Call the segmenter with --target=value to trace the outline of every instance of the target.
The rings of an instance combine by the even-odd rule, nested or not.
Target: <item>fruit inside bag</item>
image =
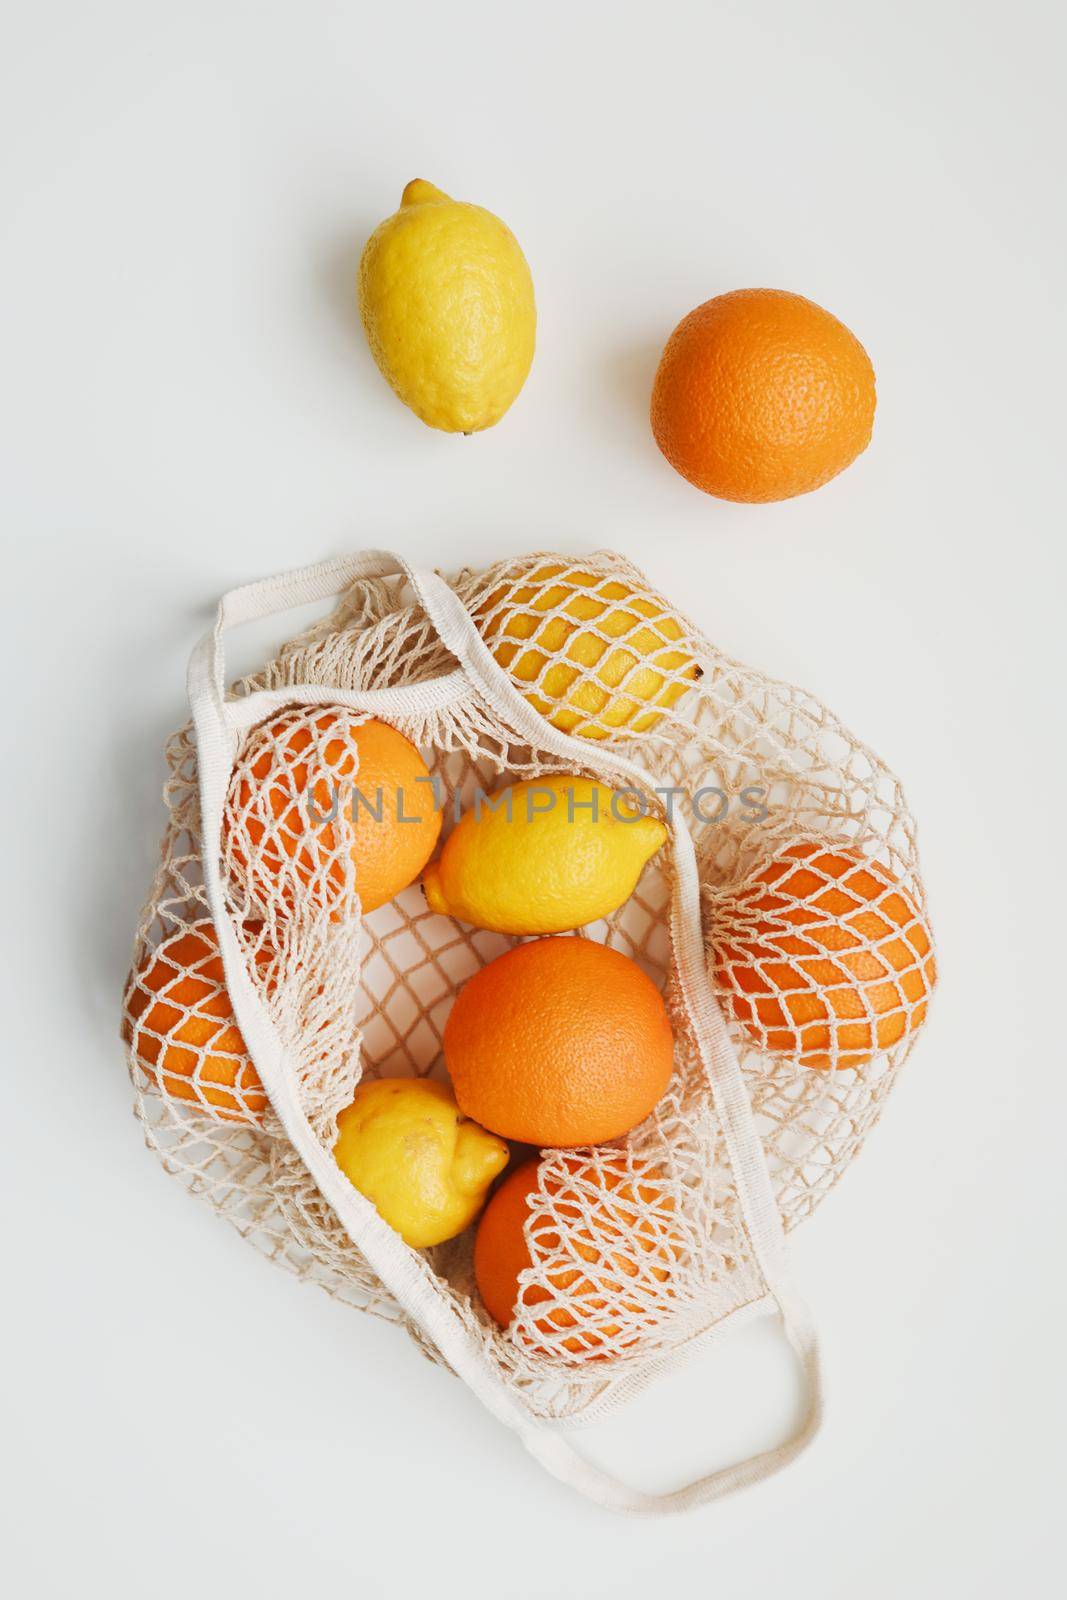
[[[224,714],[238,738],[219,823],[218,891],[255,1001],[284,1050],[297,1100],[319,1150],[297,1140],[276,1094],[272,1106],[226,996],[202,846],[196,741],[187,727],[172,738],[163,857],[141,924],[123,1018],[140,1118],[164,1164],[271,1257],[358,1307],[406,1324],[426,1351],[464,1372],[472,1350],[527,1417],[562,1420],[598,1415],[732,1320],[783,1299],[780,1234],[812,1214],[864,1142],[923,1018],[934,970],[911,819],[895,777],[815,699],[725,658],[624,559],[607,551],[575,560],[543,553],[460,574],[436,605],[453,630],[447,644],[402,572],[368,561],[328,617],[227,693]],[[675,1047],[667,1089],[636,1128],[593,1147],[546,1150],[539,1166],[513,1165],[501,1188],[494,1237],[514,1242],[517,1215],[526,1251],[508,1287],[503,1241],[475,1283],[474,1230],[404,1257],[368,1245],[378,1220],[361,1222],[362,1250],[339,1219],[335,1179],[313,1173],[361,1079],[444,1078],[445,1026],[461,987],[519,941],[516,934],[456,921],[415,883],[389,896],[390,862],[405,884],[437,851],[476,800],[514,782],[559,782],[565,774],[606,783],[673,832],[619,908],[582,927],[581,936],[636,963],[664,994]],[[303,772],[318,816],[329,817],[331,796],[309,772],[358,781],[376,771],[443,801],[390,835],[354,825],[343,809],[312,832],[289,802]],[[700,871],[704,933],[682,914]],[[512,1295],[509,1325],[489,1302]],[[710,992],[720,997],[732,1048]]]

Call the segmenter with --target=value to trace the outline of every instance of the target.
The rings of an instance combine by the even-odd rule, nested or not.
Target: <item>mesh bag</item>
[[[189,664],[192,722],[169,740],[163,854],[138,931],[122,1020],[139,1119],[162,1164],[271,1258],[358,1308],[402,1324],[430,1356],[456,1371],[549,1470],[601,1504],[636,1512],[685,1509],[766,1475],[792,1459],[813,1436],[820,1418],[819,1366],[809,1315],[787,1278],[785,1234],[816,1209],[864,1143],[909,1048],[933,975],[912,821],[896,778],[814,698],[724,657],[622,557],[537,554],[445,581],[376,551],[233,591]],[[362,1076],[442,1075],[442,1027],[459,986],[516,940],[431,914],[417,884],[361,916],[350,808],[329,809],[319,776],[358,785],[357,727],[371,717],[386,720],[420,748],[443,802],[445,834],[477,791],[560,772],[595,776],[669,822],[670,839],[619,912],[579,933],[632,956],[663,988],[676,1040],[673,1082],[649,1118],[611,1147],[546,1153],[527,1228],[533,1251],[513,1325],[503,1333],[482,1308],[472,1282],[472,1231],[425,1252],[407,1248],[332,1161],[337,1118]],[[558,1424],[594,1418],[743,1318],[777,1312],[801,1363],[809,1401],[798,1432],[778,1447],[663,1496],[631,1489],[582,1459]],[[331,596],[334,613],[286,646],[258,674],[226,687],[222,637],[230,626]],[[576,1299],[591,1269],[617,1276],[618,1240],[639,1235],[638,1265],[607,1305]],[[293,825],[299,796],[322,811],[321,826]],[[857,1014],[854,975],[874,962]],[[266,719],[282,736],[262,739]]]

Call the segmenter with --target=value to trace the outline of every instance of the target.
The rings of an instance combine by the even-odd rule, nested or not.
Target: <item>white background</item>
[[[479,1595],[897,1597],[1045,1592],[1063,1411],[1060,1182],[1064,1145],[1063,730],[1055,671],[1063,619],[1061,235],[1056,224],[1063,36],[1052,5],[938,3],[409,5],[8,1],[0,63],[0,446],[6,562],[4,1127],[8,1568],[15,1595]],[[157,1169],[132,1122],[116,1017],[132,930],[158,847],[163,734],[182,720],[185,655],[226,586],[343,550],[388,545],[446,569],[540,546],[580,552],[607,543],[633,557],[727,649],[820,694],[902,774],[918,818],[943,977],[932,1019],[864,1156],[795,1245],[795,1265],[824,1331],[832,1404],[824,1435],[806,1458],[773,1483],[683,1520],[632,1523],[573,1500],[400,1335],[275,1272]],[[650,439],[646,405],[658,351],[677,319],[710,295],[748,284],[800,290],[832,309],[864,340],[879,376],[873,447],[845,476],[808,498],[754,509],[712,501],[671,473]],[[396,401],[374,369],[355,316],[352,284],[363,240],[416,174],[501,213],[528,252],[540,309],[538,354],[525,392],[498,429],[467,440],[428,431]],[[648,1485],[662,1486],[779,1437],[795,1403],[789,1366],[767,1326],[739,1335],[587,1437],[588,1449]]]

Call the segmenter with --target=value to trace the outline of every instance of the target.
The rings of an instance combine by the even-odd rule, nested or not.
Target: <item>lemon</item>
[[[424,871],[423,886],[429,908],[475,926],[511,934],[552,934],[571,930],[611,913],[630,896],[645,865],[668,837],[662,821],[640,815],[625,797],[588,778],[560,775],[513,785],[465,813],[450,836],[439,859]]]
[[[405,187],[399,210],[379,225],[364,248],[359,275],[360,310],[365,331],[377,365],[400,399],[428,426],[450,432],[472,433],[495,425],[520,393],[534,354],[536,317],[531,273],[516,238],[501,220],[480,206],[454,200],[425,180],[414,180]]]
[[[593,740],[644,732],[654,727],[700,674],[686,641],[686,629],[656,596],[624,580],[553,563],[530,572],[510,587],[498,588],[479,605],[476,621],[496,661],[507,670],[532,706],[562,731]]]
[[[440,1083],[417,1079],[385,1079],[360,1084],[350,1105],[339,1115],[334,1157],[352,1184],[374,1203],[380,1215],[413,1247],[425,1248],[451,1238],[471,1224],[483,1206],[491,1183],[509,1161],[509,1145],[462,1115],[450,1090]]]

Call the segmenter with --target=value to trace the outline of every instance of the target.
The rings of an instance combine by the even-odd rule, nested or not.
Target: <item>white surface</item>
[[[0,88],[4,182],[0,247],[0,456],[8,583],[6,1135],[7,1245],[5,1563],[18,1594],[304,1594],[317,1582],[370,1595],[620,1595],[983,1596],[1043,1586],[1062,1413],[1062,1232],[1051,1220],[1062,1168],[1062,714],[1053,680],[1062,607],[1062,321],[1055,211],[1061,28],[1051,6],[813,4],[386,8],[69,2],[7,8]],[[813,1453],[775,1482],[682,1522],[628,1523],[572,1501],[403,1337],[276,1273],[164,1177],[139,1145],[115,1030],[132,925],[156,855],[162,735],[183,716],[184,659],[218,592],[233,583],[347,548],[390,544],[447,567],[547,544],[578,551],[606,542],[626,551],[730,650],[819,693],[904,775],[916,811],[943,962],[939,1002],[883,1122],[843,1186],[795,1242],[796,1269],[824,1329],[832,1411]],[[670,472],[651,443],[645,408],[657,351],[680,315],[715,292],[763,282],[808,293],[853,326],[875,360],[880,406],[872,450],[834,485],[781,507],[738,508],[706,499]],[[499,428],[466,441],[429,432],[395,401],[375,372],[353,315],[351,281],[363,239],[416,173],[502,213],[527,249],[539,297],[539,349],[527,390]],[[791,1404],[790,1373],[765,1327],[744,1335],[587,1436],[597,1455],[660,1485],[776,1437]]]

